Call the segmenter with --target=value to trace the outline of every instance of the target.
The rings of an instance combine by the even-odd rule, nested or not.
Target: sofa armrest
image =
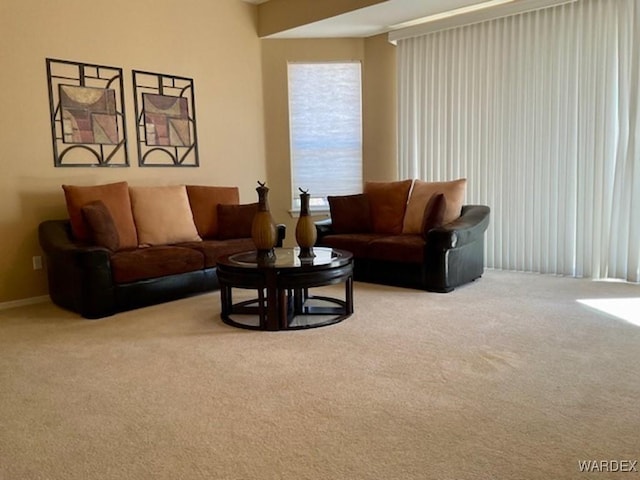
[[[461,216],[457,219],[445,225],[431,229],[427,234],[426,241],[428,248],[442,251],[463,246],[471,243],[475,241],[484,234],[489,224],[490,214],[490,207],[482,205],[467,205],[463,206]]]
[[[113,314],[116,308],[114,288],[110,262],[111,252],[107,249],[78,242],[72,238],[70,225],[68,220],[51,220],[40,223],[38,231],[40,245],[44,253],[50,295],[53,302],[58,305],[76,312],[87,318],[98,318]]]
[[[276,227],[276,233],[277,238],[276,247],[282,247],[286,234],[286,225],[284,224],[277,224]]]
[[[39,239],[40,245],[44,253],[49,257],[72,263],[77,266],[87,267],[104,265],[110,262],[111,252],[105,248],[78,242],[73,240],[70,228],[70,223],[66,220],[51,220],[42,222],[39,226]]]
[[[321,243],[322,238],[333,233],[332,222],[331,218],[324,219],[314,222],[315,224],[317,236],[316,245],[322,244]]]

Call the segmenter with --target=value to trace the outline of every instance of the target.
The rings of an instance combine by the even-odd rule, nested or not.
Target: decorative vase
[[[258,259],[270,258],[274,256],[274,247],[277,242],[276,227],[270,213],[268,201],[268,193],[269,189],[265,185],[265,183],[258,182],[258,186],[256,190],[258,194],[258,210],[253,218],[251,232],[252,239],[258,253]]]
[[[300,248],[300,257],[313,257],[313,247],[315,244],[317,237],[316,227],[309,211],[309,206],[310,194],[306,191],[299,188],[301,205],[299,217],[296,225],[295,236],[297,243]]]

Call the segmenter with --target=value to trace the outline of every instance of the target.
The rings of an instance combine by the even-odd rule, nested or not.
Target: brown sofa
[[[466,178],[448,182],[429,182],[406,180],[395,182],[367,182],[363,194],[329,197],[331,218],[317,223],[317,245],[345,249],[354,254],[354,276],[355,280],[416,288],[438,292],[449,292],[456,287],[480,278],[484,270],[484,235],[489,223],[490,208],[482,205],[462,205],[466,187]]]
[[[216,261],[222,255],[255,249],[251,237],[251,223],[258,204],[239,205],[239,193],[237,187],[201,186],[130,187],[125,181],[113,184],[94,186],[63,186],[70,219],[43,221],[39,227],[39,239],[45,258],[50,297],[54,303],[88,318],[100,318],[119,312],[217,289]],[[278,245],[282,244],[286,227],[278,225]]]

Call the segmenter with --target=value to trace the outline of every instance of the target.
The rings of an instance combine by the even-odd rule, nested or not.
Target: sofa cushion
[[[385,236],[385,237],[372,240],[368,246],[368,258],[374,260],[378,260],[408,263],[422,263],[424,260],[424,250],[425,242],[421,235],[413,234],[401,234],[399,235]]]
[[[422,226],[420,233],[424,239],[426,239],[428,231],[442,225],[446,209],[446,199],[443,193],[433,194],[429,201],[428,201],[424,212]]]
[[[367,194],[355,194],[357,195],[328,196],[332,227],[333,232],[338,234],[345,233],[366,233],[371,232],[371,220],[369,200]]]
[[[115,252],[111,257],[112,274],[116,284],[120,284],[195,271],[204,268],[204,257],[202,253],[194,249],[175,246],[153,246]]]
[[[185,187],[184,185],[170,186],[130,187],[131,202],[138,235],[138,240],[141,245],[162,245],[200,240],[193,218]]]
[[[120,248],[126,248],[137,247],[138,243],[136,228],[133,217],[128,185],[126,181],[117,183],[89,186],[62,185],[73,234],[76,239],[83,241],[91,241],[89,230],[81,211],[82,207],[88,203],[99,200],[105,204],[110,212],[119,235]]]
[[[384,237],[383,235],[372,233],[354,233],[352,234],[335,234],[327,235],[322,238],[321,245],[324,246],[346,250],[352,253],[355,258],[368,258],[368,246],[371,241]]]
[[[238,205],[230,204],[220,204],[217,206],[218,216],[218,233],[217,238],[221,240],[251,237],[253,219],[258,210],[258,203]]]
[[[198,242],[180,244],[177,246],[192,248],[201,252],[204,256],[204,267],[209,268],[217,266],[218,258],[224,255],[230,255],[236,253],[247,251],[256,249],[251,238],[235,238],[237,239],[221,240],[210,239]]]
[[[421,233],[423,224],[425,208],[430,198],[437,193],[443,193],[446,200],[446,207],[443,220],[443,224],[447,224],[459,217],[464,199],[467,181],[466,179],[460,179],[447,182],[427,182],[415,179],[406,210],[402,232],[405,233]]]
[[[84,205],[81,209],[82,214],[85,221],[89,228],[90,236],[94,244],[108,249],[112,251],[117,251],[120,246],[120,242],[118,232],[110,212],[106,206],[102,201],[98,200]]]
[[[203,238],[216,238],[219,230],[218,221],[218,212],[217,208],[218,204],[239,204],[239,189],[236,187],[212,186],[186,185],[186,188],[195,224],[199,234]]]
[[[402,232],[404,216],[410,189],[413,181],[409,179],[407,180],[388,182],[366,182],[364,191],[367,195],[370,203],[372,227],[374,233],[398,234]]]

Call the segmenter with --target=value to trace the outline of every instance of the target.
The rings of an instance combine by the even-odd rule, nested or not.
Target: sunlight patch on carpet
[[[578,299],[577,302],[616,317],[634,325],[640,326],[640,297],[630,298],[591,299]]]

